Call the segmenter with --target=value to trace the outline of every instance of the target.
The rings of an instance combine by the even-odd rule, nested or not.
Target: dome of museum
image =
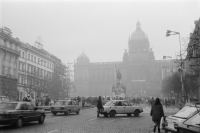
[[[77,62],[80,63],[89,63],[89,59],[87,55],[84,53],[80,54],[77,58]]]
[[[146,39],[146,35],[145,34],[141,29],[141,25],[139,21],[138,21],[136,25],[136,31],[134,31],[131,35],[131,40],[141,40]]]

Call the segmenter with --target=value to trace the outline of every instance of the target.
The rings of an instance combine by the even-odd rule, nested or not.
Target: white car
[[[163,125],[163,129],[164,129],[166,133],[170,132],[174,133],[178,133],[177,132],[176,126],[177,128],[179,124],[183,123],[183,121],[184,121],[192,116],[197,113],[197,109],[196,105],[200,105],[200,102],[196,102],[192,103],[186,103],[184,107],[175,114],[170,116],[166,117],[164,123],[161,125]]]
[[[103,104],[103,108],[104,108],[102,112],[99,113],[102,114],[106,117],[109,115],[110,117],[114,117],[117,114],[127,114],[128,116],[132,116],[130,115],[134,114],[134,116],[138,117],[140,113],[144,112],[143,111],[143,108],[139,106],[135,106],[131,105],[128,101],[124,100],[110,100],[112,101],[108,101],[104,106]]]

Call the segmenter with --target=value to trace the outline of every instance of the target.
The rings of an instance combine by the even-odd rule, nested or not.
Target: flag
[[[172,58],[172,56],[163,56],[163,59]]]

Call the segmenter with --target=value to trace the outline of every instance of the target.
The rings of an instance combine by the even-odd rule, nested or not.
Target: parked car
[[[179,133],[200,133],[200,112],[197,113],[188,119],[184,121],[184,122],[177,127],[176,128],[178,132]]]
[[[0,105],[0,125],[14,125],[18,128],[21,128],[24,124],[25,123],[34,121],[38,121],[41,124],[43,124],[46,115],[44,110],[38,110],[38,108],[32,105],[31,102],[1,102]]]
[[[134,114],[134,116],[138,117],[140,113],[141,113],[143,112],[143,108],[139,106],[135,106],[131,105],[128,101],[124,100],[111,100],[109,101],[104,105],[103,106],[104,109],[102,110],[104,111],[99,113],[102,114],[106,117],[109,115],[110,117],[114,117],[117,114],[127,114],[128,116],[132,116],[130,115]]]
[[[70,100],[58,100],[53,106],[52,104],[50,108],[52,113],[52,114],[56,115],[58,113],[64,113],[65,115],[69,115],[70,113],[74,113],[79,114],[80,110],[80,107],[77,105],[76,105],[74,101]]]
[[[169,132],[177,133],[177,129],[174,127],[178,127],[179,124],[183,123],[183,121],[184,121],[192,116],[197,113],[197,109],[196,106],[199,105],[200,105],[200,102],[192,102],[190,103],[186,103],[184,107],[175,114],[171,116],[167,116],[165,119],[164,123],[163,124],[163,129],[164,129],[166,133]]]

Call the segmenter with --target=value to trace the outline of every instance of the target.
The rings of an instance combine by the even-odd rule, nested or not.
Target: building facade
[[[107,95],[107,96],[112,94],[112,87],[116,82],[116,71],[119,70],[122,75],[122,79],[121,83],[126,86],[126,96],[130,97],[134,97],[141,96],[139,97],[156,96],[160,96],[162,79],[170,75],[177,70],[176,65],[172,60],[155,60],[154,53],[150,47],[150,44],[148,38],[142,30],[140,22],[137,22],[136,26],[136,30],[130,35],[128,42],[128,50],[125,50],[123,56],[122,61],[116,62],[106,62],[92,63],[84,52],[80,55],[79,55],[76,62],[74,66],[75,71],[74,76],[74,80],[76,88],[75,96],[92,96]]]
[[[60,92],[55,96],[59,98],[59,93],[63,93],[64,87],[63,81],[65,78],[66,69],[66,65],[62,63],[60,59],[43,49],[41,44],[36,41],[35,46],[30,45],[21,41],[17,38],[11,37],[11,30],[6,31],[6,32],[1,29],[0,46],[0,96],[7,96],[13,100],[21,100],[28,95],[32,95],[32,98],[36,98],[36,96],[43,96],[47,94],[54,96],[54,93]]]
[[[10,36],[12,36],[12,34],[10,30],[6,28],[2,28],[1,30],[0,28],[0,96],[5,96],[12,100],[16,100],[18,96],[17,86],[18,70],[18,64],[19,52],[20,51],[18,51],[20,43]]]
[[[50,54],[46,51],[43,49],[39,47],[32,46],[28,44],[23,43],[18,40],[20,42],[19,49],[20,54],[18,72],[19,72],[18,77],[18,83],[19,99],[22,100],[23,98],[24,97],[31,94],[32,96],[33,97],[40,96],[45,94],[48,93],[48,90],[50,87],[51,82],[53,78],[54,66],[54,60],[51,59],[51,54]]]

